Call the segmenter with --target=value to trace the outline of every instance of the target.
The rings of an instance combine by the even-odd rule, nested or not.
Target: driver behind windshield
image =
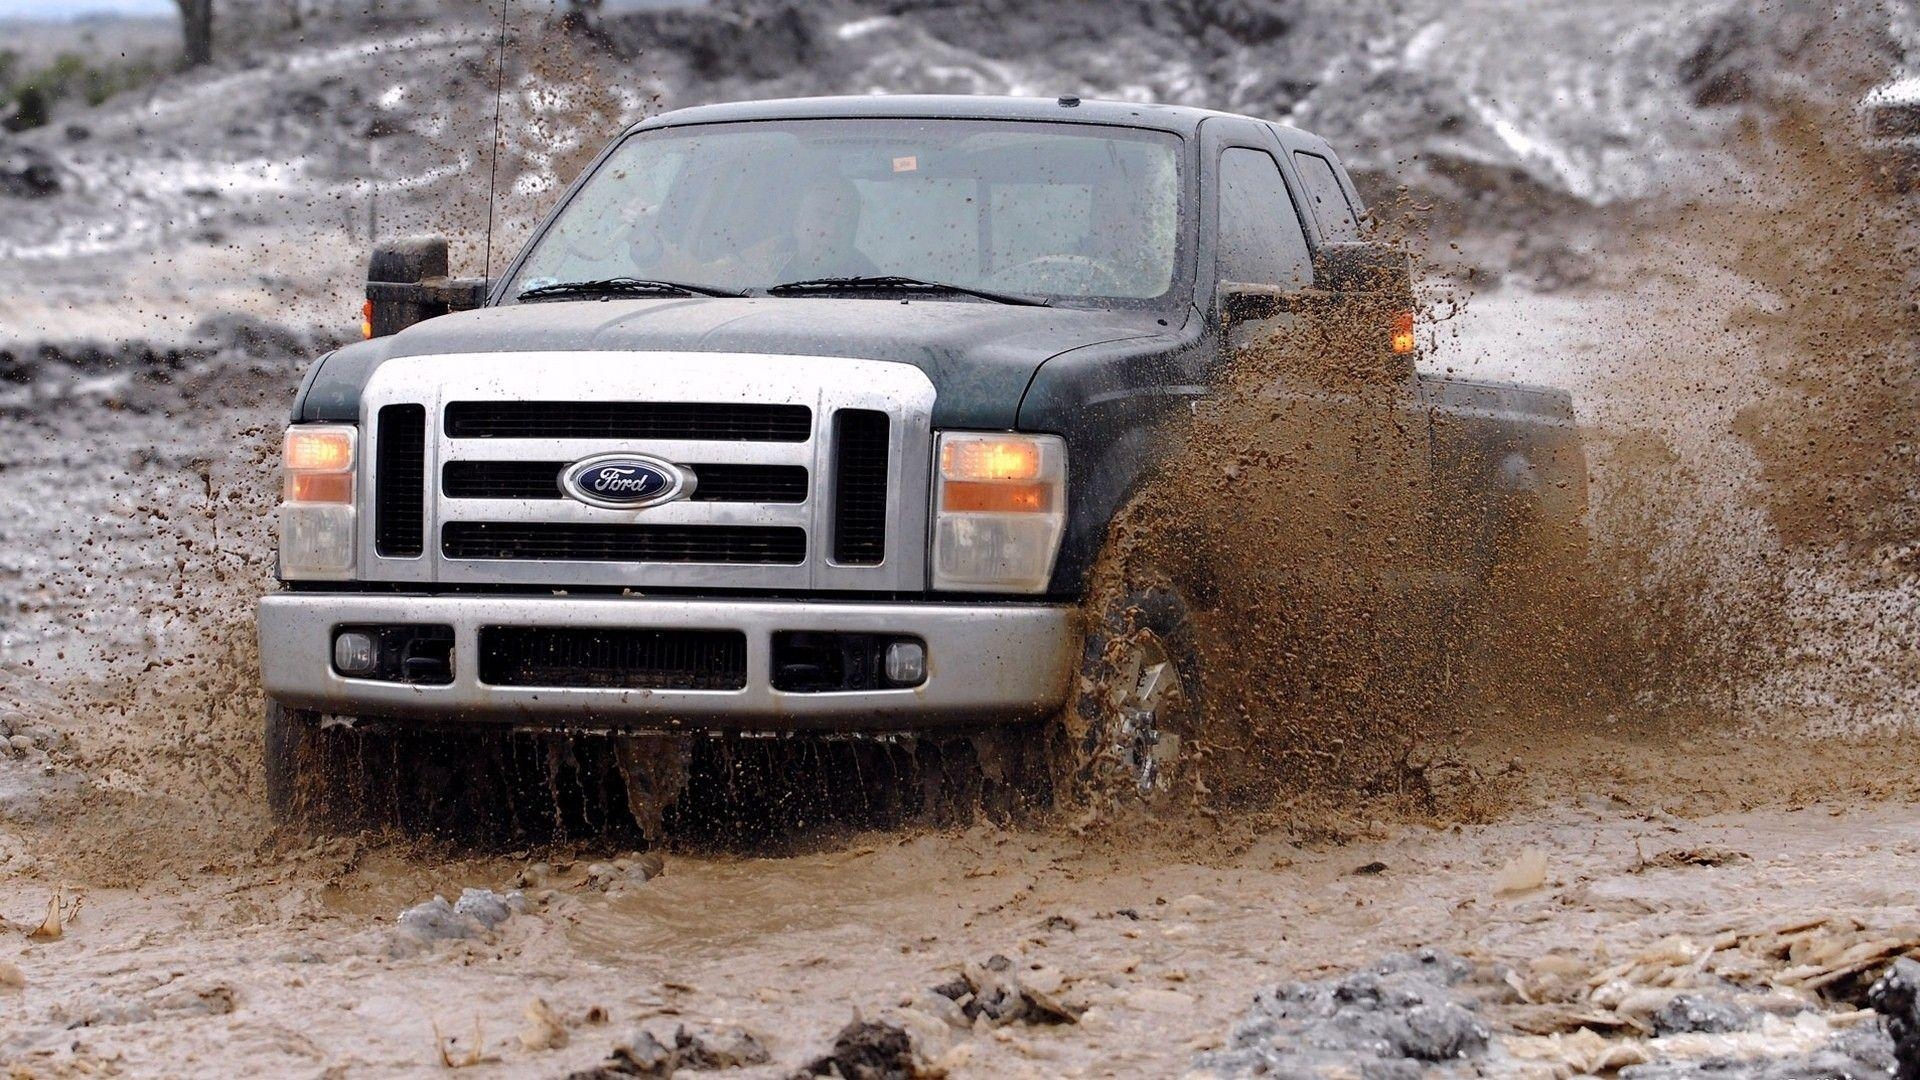
[[[651,267],[662,277],[695,281],[753,281],[771,284],[826,278],[877,276],[881,271],[854,243],[861,219],[861,198],[854,184],[835,173],[818,173],[780,213],[767,213],[761,218],[775,223],[770,231],[751,237],[735,237],[728,245],[715,245],[709,236],[705,246],[718,249],[703,257],[693,244],[660,237],[657,214],[639,214],[632,217],[627,243],[633,265]]]
[[[775,267],[771,278],[778,283],[824,278],[877,276],[881,271],[854,243],[861,219],[861,198],[854,184],[838,174],[821,175],[802,192],[793,217],[791,251]]]

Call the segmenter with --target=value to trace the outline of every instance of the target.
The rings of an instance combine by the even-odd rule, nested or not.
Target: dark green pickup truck
[[[1156,427],[1190,411],[1233,346],[1285,328],[1288,294],[1343,289],[1360,268],[1396,273],[1406,301],[1379,323],[1376,347],[1397,366],[1417,462],[1581,515],[1585,480],[1566,392],[1419,375],[1406,257],[1367,240],[1365,207],[1326,142],[1289,126],[1198,109],[1060,98],[861,97],[702,106],[650,118],[620,135],[563,197],[520,254],[490,283],[448,280],[444,241],[393,244],[374,257],[366,340],[320,358],[299,390],[286,440],[279,590],[261,599],[258,619],[274,804],[287,811],[303,770],[326,765],[331,728],[449,725],[678,733],[924,733],[1047,720],[1087,691],[1075,670],[1108,645],[1078,611],[1114,515],[1157,477]],[[1150,787],[1159,768],[1154,709],[1194,673],[1138,635],[1124,749]]]

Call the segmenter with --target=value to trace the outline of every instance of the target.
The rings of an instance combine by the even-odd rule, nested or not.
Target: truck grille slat
[[[557,481],[568,462],[510,461],[471,461],[450,461],[442,469],[442,492],[450,498],[548,500],[564,498]],[[698,478],[691,502],[739,502],[797,504],[807,500],[808,470],[803,465],[711,464],[689,466]]]
[[[747,564],[800,564],[806,559],[806,530],[795,527],[694,525],[581,524],[557,522],[492,522],[454,521],[442,526],[442,553],[450,559]]]
[[[545,438],[695,440],[747,442],[806,442],[812,436],[812,410],[805,405],[737,403],[499,401],[495,402],[451,402],[445,408],[446,435],[451,438]]]
[[[889,417],[881,411],[844,409],[835,413],[835,463],[834,560],[843,565],[878,565],[884,560],[888,511]]]
[[[418,557],[424,553],[424,515],[426,443],[424,406],[415,404],[388,405],[379,410],[374,481],[374,531],[376,552],[385,557]]]
[[[721,630],[488,626],[479,630],[479,681],[490,685],[672,690],[740,690],[747,685],[747,644],[744,632]]]

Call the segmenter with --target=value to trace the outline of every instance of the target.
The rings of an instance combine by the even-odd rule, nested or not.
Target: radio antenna
[[[483,266],[483,277],[491,277],[491,242],[493,229],[504,76],[504,60],[507,37],[508,15],[512,0],[503,0],[497,51],[495,98],[490,155],[488,197]]]

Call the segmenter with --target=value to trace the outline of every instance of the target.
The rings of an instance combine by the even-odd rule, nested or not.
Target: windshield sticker
[[[892,168],[895,173],[910,172],[917,171],[917,156],[904,156],[892,158]]]

